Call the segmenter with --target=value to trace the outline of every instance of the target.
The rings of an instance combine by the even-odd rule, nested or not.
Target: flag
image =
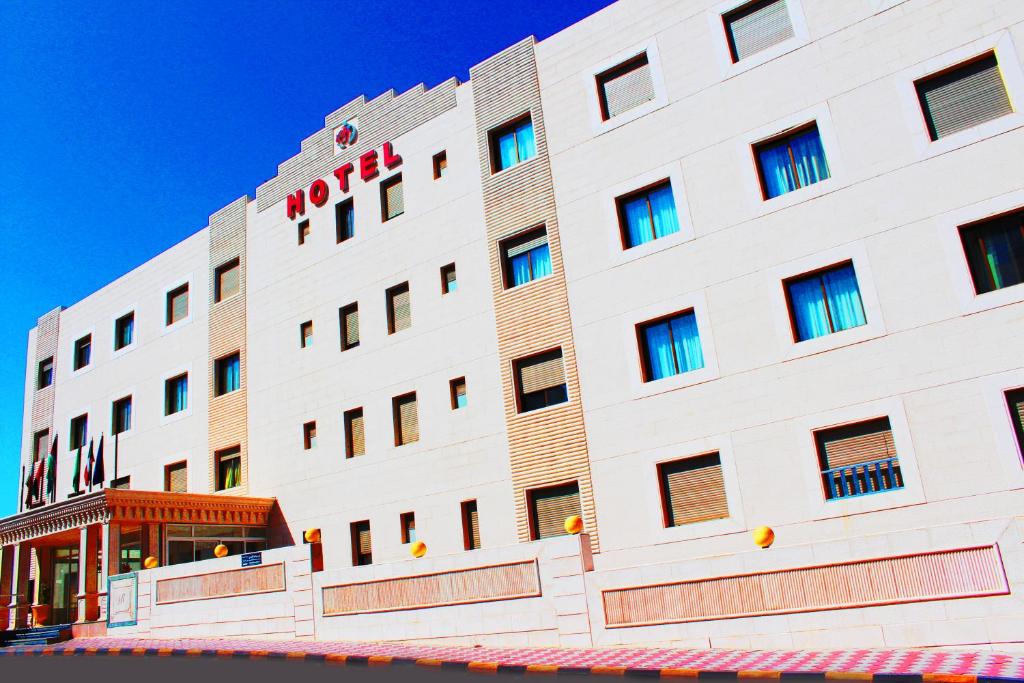
[[[47,472],[46,481],[46,492],[48,497],[52,497],[55,501],[56,481],[56,465],[58,437],[55,433],[51,446],[50,452],[47,458],[46,465]]]
[[[80,445],[77,450],[74,469],[72,477],[73,493],[76,494],[80,493],[81,465],[82,455],[81,451],[83,447]]]
[[[32,493],[32,471],[31,467],[26,474],[23,467],[23,473],[25,493],[24,504],[27,507],[31,505]]]
[[[92,481],[92,473],[94,462],[94,451],[93,442],[90,438],[87,461],[85,473],[85,477],[83,484],[87,486],[91,491]]]
[[[32,479],[32,497],[38,497],[41,492],[41,487],[44,469],[44,461],[41,456],[34,464]]]
[[[103,435],[101,434],[92,473],[92,484],[102,486],[105,477],[103,457]]]

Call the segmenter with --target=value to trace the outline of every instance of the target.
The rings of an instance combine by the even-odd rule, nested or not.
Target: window
[[[186,373],[165,381],[165,415],[172,415],[183,411],[187,409],[188,388],[188,375]]]
[[[722,16],[733,64],[795,36],[794,31],[785,0],[762,0],[745,4]]]
[[[1012,113],[1013,109],[994,53],[989,53],[979,58],[917,81],[915,86],[930,137],[933,141],[980,124]]]
[[[479,521],[477,505],[477,500],[469,500],[461,502],[461,515],[463,528],[464,546],[464,550],[473,550],[481,548]]]
[[[665,236],[677,233],[680,229],[671,184],[667,180],[649,187],[616,199],[622,245],[624,249],[629,249]]]
[[[215,461],[217,478],[216,483],[217,483],[216,490],[226,490],[239,486],[241,482],[242,471],[241,470],[241,458],[239,445],[215,452]]]
[[[500,246],[502,257],[506,288],[512,288],[552,274],[552,267],[546,229],[542,226],[519,236],[503,241]]]
[[[42,389],[53,384],[53,357],[48,358],[39,362],[37,374],[37,389]]]
[[[316,421],[311,421],[303,424],[303,444],[304,450],[308,450],[315,448],[317,435],[316,428]]]
[[[442,151],[434,155],[432,160],[433,170],[433,176],[435,180],[443,178],[447,173],[448,164],[447,163],[446,151],[442,149]]]
[[[35,433],[33,440],[33,463],[45,458],[49,449],[49,429],[45,429]]]
[[[458,291],[455,263],[452,263],[444,266],[440,269],[441,283],[441,290],[443,295]]]
[[[799,342],[867,324],[855,272],[852,261],[836,266],[785,281],[785,289],[795,341]]]
[[[215,294],[214,298],[215,302],[219,302],[225,299],[232,297],[240,292],[240,259],[236,258],[218,267],[215,272]]]
[[[71,419],[70,427],[69,450],[75,450],[85,446],[88,436],[88,415],[84,414]]]
[[[492,131],[489,137],[492,166],[492,173],[497,173],[536,156],[537,151],[531,116],[527,114],[518,119]]]
[[[967,259],[976,294],[981,294],[1024,283],[1024,210],[1013,213],[960,228],[960,236]]]
[[[189,286],[187,283],[167,293],[166,314],[166,325],[171,325],[185,319],[188,315],[189,311]]]
[[[900,488],[904,485],[888,416],[844,426],[818,431],[814,434],[826,500],[834,500],[877,493]]]
[[[354,302],[339,309],[341,344],[341,350],[344,351],[359,346],[359,326],[358,303]]]
[[[395,445],[399,446],[413,443],[419,440],[418,410],[416,392],[393,398],[393,416],[395,440]]]
[[[354,237],[354,199],[350,198],[338,203],[335,207],[336,219],[336,240],[338,244]]]
[[[302,245],[305,243],[311,232],[310,223],[309,219],[301,220],[297,225],[298,244]]]
[[[411,327],[411,307],[409,283],[405,282],[387,290],[386,295],[388,326],[388,333],[392,334]]]
[[[719,453],[711,453],[657,465],[661,494],[664,523],[667,528],[729,517],[729,513]]]
[[[166,564],[172,565],[215,558],[216,545],[225,544],[231,557],[235,557],[247,552],[261,551],[267,549],[267,528],[220,525],[212,525],[166,524]]]
[[[518,410],[521,413],[566,402],[568,400],[561,349],[557,349],[515,362],[515,370]]]
[[[89,365],[91,358],[91,333],[79,339],[75,342],[73,356],[73,367],[76,371]]]
[[[240,388],[240,353],[237,352],[214,361],[215,382],[215,396],[219,396],[236,391]]]
[[[134,323],[134,312],[130,312],[115,321],[114,340],[114,350],[116,351],[128,347],[133,343]]]
[[[390,220],[404,213],[404,196],[402,178],[400,173],[392,177],[385,180],[380,183],[381,208],[382,222]]]
[[[346,411],[343,418],[344,424],[346,457],[349,458],[360,456],[365,454],[365,443],[363,409],[361,407]]]
[[[655,98],[654,84],[648,59],[648,54],[644,52],[596,76],[599,101],[602,119],[606,121],[618,115],[642,105]]]
[[[114,435],[119,434],[130,430],[132,426],[132,396],[127,396],[115,401],[112,406],[112,419],[111,430]]]
[[[1012,419],[1018,446],[1020,453],[1024,456],[1024,388],[1006,392],[1006,397],[1007,403]]]
[[[306,321],[300,324],[300,348],[308,348],[312,346],[313,340],[313,325],[312,321]]]
[[[829,178],[830,173],[817,125],[812,125],[756,145],[754,149],[764,199],[767,200]]]
[[[416,532],[415,515],[412,511],[400,514],[401,540],[402,544],[408,544],[416,541]]]
[[[184,493],[188,490],[187,464],[186,460],[165,466],[164,486],[164,490],[169,492]]]
[[[368,520],[351,523],[350,530],[352,550],[353,566],[360,566],[372,564],[372,543],[370,525]]]
[[[467,403],[466,382],[464,376],[450,381],[451,408],[455,410],[466,407]]]
[[[579,493],[578,482],[573,482],[569,484],[536,489],[527,493],[530,518],[531,539],[535,540],[566,535],[565,521],[569,516],[582,514]]]
[[[125,475],[111,480],[110,484],[110,488],[115,489],[125,490],[130,489],[130,475]]]
[[[694,311],[690,310],[664,318],[638,325],[637,330],[642,359],[643,380],[648,382],[703,368],[704,360],[696,317]]]

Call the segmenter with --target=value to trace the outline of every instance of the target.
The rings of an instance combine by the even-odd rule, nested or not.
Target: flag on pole
[[[73,493],[76,494],[80,493],[81,468],[82,452],[82,446],[80,445],[77,450],[74,469],[72,477]]]
[[[94,445],[92,439],[90,439],[87,461],[85,473],[84,485],[88,487],[91,492],[92,485],[92,474],[94,462]]]
[[[24,504],[27,507],[31,505],[32,493],[32,483],[33,473],[31,467],[26,473],[24,467],[22,467],[25,491]]]
[[[32,480],[32,497],[37,498],[40,496],[44,469],[44,460],[41,456],[35,463],[34,466]]]
[[[52,442],[50,451],[47,458],[46,467],[47,472],[46,479],[46,495],[50,498],[55,501],[56,485],[56,468],[58,436],[59,435],[55,434]]]
[[[99,485],[102,489],[103,482],[105,478],[103,455],[103,435],[101,433],[92,474],[91,484]]]

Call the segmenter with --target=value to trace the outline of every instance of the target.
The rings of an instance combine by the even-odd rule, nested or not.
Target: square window
[[[359,326],[358,303],[354,302],[338,310],[339,311],[341,342],[341,350],[344,351],[359,346]]]
[[[221,358],[214,361],[215,386],[215,396],[219,396],[236,391],[240,388],[240,351]]]
[[[354,237],[354,199],[350,198],[338,203],[335,207],[336,219],[336,242],[340,243]]]
[[[851,261],[808,274],[786,280],[784,285],[794,338],[796,343],[867,324],[866,318],[855,271]]]
[[[433,172],[433,176],[435,180],[443,178],[447,173],[448,164],[447,163],[446,151],[442,149],[442,151],[434,155],[432,160]]]
[[[415,515],[412,511],[400,514],[401,538],[402,544],[408,544],[417,541],[416,532]]]
[[[402,179],[402,175],[399,173],[381,182],[380,187],[381,208],[382,222],[390,220],[404,213],[404,195]]]
[[[132,426],[132,396],[127,396],[115,401],[112,405],[112,419],[111,430],[114,435],[119,434],[130,430]]]
[[[215,284],[214,301],[219,302],[225,299],[232,297],[240,292],[240,259],[236,258],[218,267],[215,271]]]
[[[37,374],[37,389],[42,389],[52,385],[53,381],[53,358],[50,357],[39,362]]]
[[[419,431],[417,397],[415,391],[407,394],[393,398],[393,417],[395,440],[395,447],[405,445],[419,441]]]
[[[546,227],[542,226],[525,233],[502,241],[500,245],[504,275],[505,289],[513,288],[552,274],[552,267]]]
[[[120,350],[129,346],[133,343],[134,337],[134,312],[130,312],[115,321],[114,340],[114,351]]]
[[[666,180],[616,199],[616,203],[623,249],[629,249],[640,245],[678,232],[680,227],[676,212],[675,201],[670,181]]]
[[[654,82],[652,76],[647,53],[646,51],[596,76],[598,94],[602,120],[606,121],[614,117],[644,104],[655,98]]]
[[[528,113],[523,116],[490,132],[489,142],[493,174],[528,160],[536,156],[537,152],[534,131],[531,117]]]
[[[388,289],[386,293],[386,297],[388,328],[388,333],[392,334],[411,327],[411,304],[409,283],[406,282]]]
[[[189,285],[187,283],[168,292],[166,298],[166,325],[169,326],[187,318],[189,311]]]
[[[73,367],[76,371],[89,365],[91,360],[91,333],[77,340],[74,346],[73,363]]]
[[[665,527],[672,527],[730,517],[719,452],[659,464],[657,468],[661,493],[663,516]]]
[[[304,245],[311,232],[310,223],[309,219],[304,219],[297,224],[297,229],[298,245]]]
[[[125,490],[130,489],[130,475],[125,475],[111,480],[110,484],[110,488],[115,489]]]
[[[754,150],[763,197],[767,200],[830,178],[830,172],[820,134],[816,123],[797,130],[755,145]]]
[[[186,410],[188,403],[188,375],[186,373],[167,380],[165,381],[165,415],[169,416]]]
[[[915,86],[930,137],[934,141],[946,136],[1013,113],[1013,108],[995,54],[990,52],[980,57],[915,82]]]
[[[343,418],[344,424],[345,440],[346,458],[350,458],[360,456],[365,454],[365,440],[363,410],[361,407],[346,411]]]
[[[565,522],[568,517],[575,515],[582,515],[578,482],[573,482],[569,484],[535,489],[527,492],[530,521],[531,540],[535,540],[566,535]]]
[[[1016,438],[1019,451],[1024,456],[1024,387],[1006,392],[1007,405],[1012,419],[1014,431]]]
[[[308,348],[312,346],[313,342],[313,325],[312,321],[306,321],[300,324],[300,348]]]
[[[304,450],[309,450],[315,447],[317,434],[315,421],[311,421],[303,424],[303,444]]]
[[[444,266],[440,269],[441,281],[441,290],[443,295],[457,291],[457,281],[455,264],[453,263]]]
[[[188,491],[187,461],[182,461],[165,466],[164,490],[169,492],[184,493]]]
[[[83,414],[71,420],[69,431],[69,450],[75,450],[85,446],[88,436],[88,414]]]
[[[461,514],[463,527],[464,547],[465,550],[473,550],[481,548],[479,521],[477,504],[477,500],[469,500],[461,502]]]
[[[466,382],[464,376],[450,381],[450,386],[451,406],[454,411],[466,407],[467,403]]]
[[[242,476],[240,446],[232,447],[215,452],[215,461],[217,473],[217,484],[216,491],[225,490],[237,487],[241,484],[241,477]]]
[[[49,434],[49,430],[45,429],[35,433],[33,440],[33,464],[46,457],[50,447]]]
[[[561,348],[551,351],[516,361],[514,365],[518,412],[522,413],[566,402],[568,399]]]
[[[981,294],[1024,283],[1024,211],[1018,211],[958,228],[976,294]]]
[[[829,501],[879,493],[904,487],[903,477],[895,448],[889,417],[883,417],[839,427],[816,431],[814,437],[822,475],[822,481],[825,498]]]
[[[367,519],[363,521],[350,523],[350,531],[352,551],[353,566],[362,566],[372,564],[372,543],[370,523]]]
[[[643,380],[648,382],[704,368],[704,357],[695,314],[693,309],[638,325],[637,334],[642,358]]]
[[[785,0],[761,0],[747,3],[723,15],[723,21],[733,64],[795,36],[794,29]]]

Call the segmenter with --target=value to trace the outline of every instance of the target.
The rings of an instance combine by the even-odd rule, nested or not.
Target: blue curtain
[[[704,367],[704,360],[695,315],[691,312],[660,323],[647,326],[644,331],[648,357],[649,381],[655,380],[699,369]]]
[[[187,377],[181,379],[176,383],[175,392],[175,405],[178,411],[185,410],[187,407]]]
[[[528,120],[517,126],[515,132],[518,143],[518,161],[526,161],[536,155],[536,149],[535,138],[531,120]]]
[[[829,177],[829,169],[818,130],[815,128],[792,139],[790,143],[796,164],[799,183],[801,187],[816,183]]]
[[[120,345],[122,348],[132,343],[131,342],[133,337],[133,330],[134,322],[132,318],[124,322],[120,341]]]
[[[783,143],[762,149],[758,152],[758,156],[767,196],[769,199],[828,178],[829,170],[818,129],[814,128]],[[797,167],[794,176],[793,161]],[[789,157],[792,150],[792,161]]]
[[[673,194],[670,184],[652,191],[649,196],[652,214],[654,218],[654,237],[658,238],[678,232],[679,228]]]
[[[240,388],[240,359],[233,359],[228,365],[226,369],[224,387],[225,392],[231,392]]]
[[[532,263],[533,273],[533,279],[538,279],[550,275],[552,271],[549,246],[545,244],[528,251]]]
[[[645,243],[654,239],[650,213],[646,195],[632,199],[625,203],[623,208],[627,226],[627,233],[628,247],[633,247]]]
[[[821,280],[817,277],[794,282],[788,285],[792,310],[796,325],[797,341],[802,341],[825,335],[830,333],[824,298],[821,289]]]
[[[517,152],[516,137],[512,132],[510,132],[499,137],[498,141],[500,170],[508,168],[516,164],[519,160]]]
[[[671,320],[671,326],[674,343],[675,354],[681,373],[699,369],[704,367],[704,362],[695,314],[691,312]]]
[[[679,228],[671,186],[666,186],[627,201],[623,207],[627,228],[627,249],[676,232]]]
[[[797,189],[796,183],[792,171],[792,166],[787,145],[782,145],[761,149],[758,154],[767,197],[769,199]]]
[[[835,331],[840,331],[865,324],[866,320],[860,295],[855,272],[852,265],[848,265],[841,268],[825,273],[823,277],[829,309]]]
[[[510,263],[512,274],[513,286],[521,285],[530,281],[530,271],[529,252],[512,257]]]
[[[671,337],[668,321],[648,326],[644,329],[648,356],[649,380],[656,380],[676,374]]]
[[[121,412],[120,419],[120,424],[123,430],[127,430],[131,429],[131,401],[124,401],[120,407]]]

